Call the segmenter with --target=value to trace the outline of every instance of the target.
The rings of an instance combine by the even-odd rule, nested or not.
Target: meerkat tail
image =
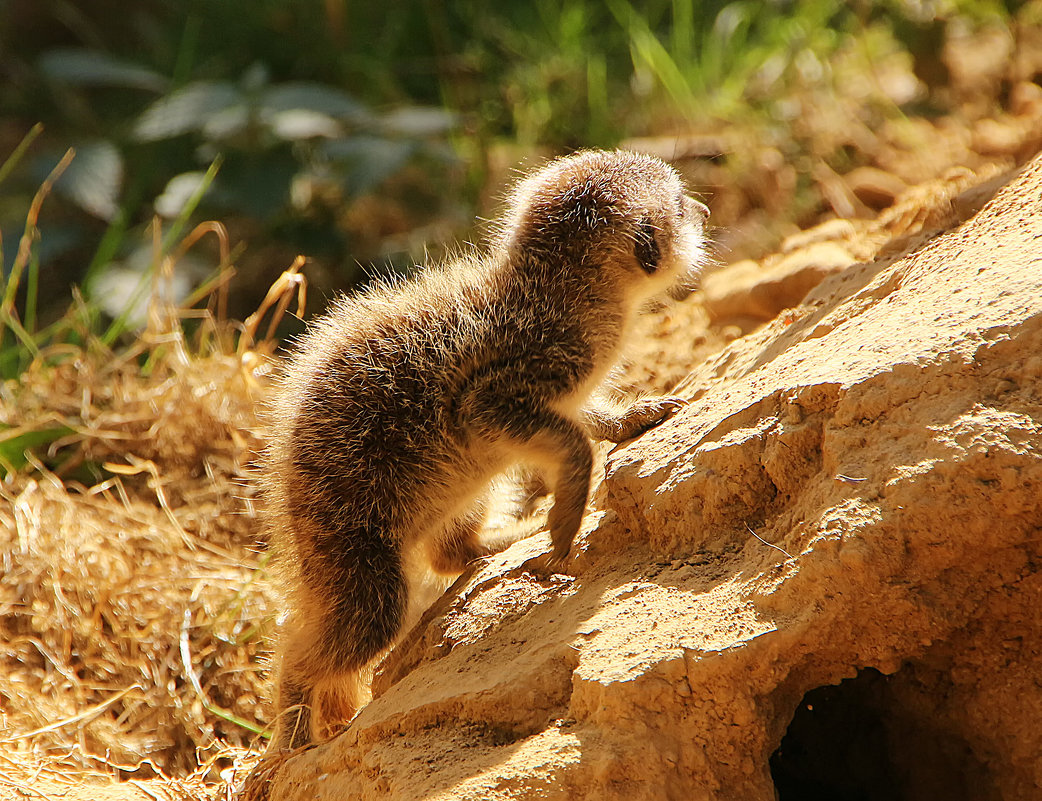
[[[341,531],[324,538],[326,546],[320,551],[298,555],[300,574],[304,580],[295,594],[296,607],[283,628],[276,703],[279,710],[286,710],[277,725],[272,747],[291,748],[325,738],[350,720],[366,698],[365,685],[361,678],[366,668],[393,643],[403,626],[408,594],[400,549],[392,535],[368,531]]]

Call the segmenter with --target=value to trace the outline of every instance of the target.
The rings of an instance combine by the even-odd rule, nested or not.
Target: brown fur
[[[283,628],[276,705],[279,716],[273,747],[295,747],[328,735],[351,718],[364,697],[363,671],[397,638],[407,607],[407,555],[423,553],[434,570],[452,575],[489,551],[479,539],[489,481],[519,462],[537,469],[555,498],[548,521],[553,544],[550,567],[566,559],[586,506],[592,463],[589,436],[622,441],[666,416],[678,403],[671,399],[646,399],[625,410],[590,403],[591,395],[615,363],[639,307],[651,296],[670,290],[701,266],[705,208],[686,196],[676,172],[658,159],[630,153],[588,151],[552,162],[518,184],[487,253],[424,272],[414,281],[376,286],[356,296],[339,298],[325,316],[312,324],[290,357],[275,401],[271,443],[264,472],[279,571],[286,585],[289,611]]]

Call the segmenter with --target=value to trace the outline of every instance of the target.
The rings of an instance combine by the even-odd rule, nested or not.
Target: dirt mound
[[[1042,785],[1039,682],[1042,492],[1042,161],[1038,158],[964,225],[930,239],[928,220],[918,220],[920,237],[880,236],[874,261],[822,270],[817,287],[797,306],[731,343],[687,375],[680,389],[692,402],[669,422],[610,452],[569,574],[540,580],[521,565],[549,545],[545,534],[523,540],[453,587],[384,663],[374,681],[375,698],[341,737],[286,760],[267,786],[271,798],[667,798],[774,799],[857,791],[869,797],[1036,798]],[[666,319],[660,343],[685,330]],[[940,205],[954,214],[956,191]]]

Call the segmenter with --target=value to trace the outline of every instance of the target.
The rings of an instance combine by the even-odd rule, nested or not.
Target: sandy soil
[[[879,234],[876,260],[831,269],[802,302],[688,371],[679,390],[691,403],[663,426],[611,451],[577,554],[566,575],[540,579],[522,565],[547,547],[543,536],[525,539],[453,587],[388,659],[373,682],[377,696],[341,737],[286,760],[263,787],[275,798],[641,798],[769,799],[858,789],[873,796],[1034,799],[1042,789],[1039,730],[1042,633],[1038,620],[1042,468],[1042,257],[1042,163],[1040,157],[966,222],[941,235],[920,225],[941,208],[952,218],[973,180],[934,186],[916,196],[920,213],[882,219],[916,219],[920,228]],[[659,347],[691,329],[664,315]]]

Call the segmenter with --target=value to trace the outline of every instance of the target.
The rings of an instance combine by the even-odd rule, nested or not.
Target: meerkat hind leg
[[[284,654],[277,684],[277,695],[275,705],[279,716],[275,723],[274,732],[268,747],[268,753],[290,750],[306,745],[312,740],[311,718],[312,692],[311,681],[305,676],[301,676],[301,665],[291,663]]]
[[[271,745],[278,750],[295,748],[329,738],[337,733],[348,724],[356,712],[368,699],[360,671],[332,667],[317,660],[312,641],[305,640],[305,632],[299,632],[300,636],[287,639],[279,681],[277,705],[281,713]]]
[[[314,740],[323,740],[331,738],[347,727],[357,711],[371,698],[360,671],[344,671],[317,681],[312,691],[311,734]]]
[[[476,560],[493,553],[494,549],[482,542],[480,537],[487,515],[487,501],[481,498],[462,515],[453,519],[445,526],[444,530],[433,538],[428,545],[428,555],[432,569],[437,573],[445,575],[455,575],[462,572]]]

